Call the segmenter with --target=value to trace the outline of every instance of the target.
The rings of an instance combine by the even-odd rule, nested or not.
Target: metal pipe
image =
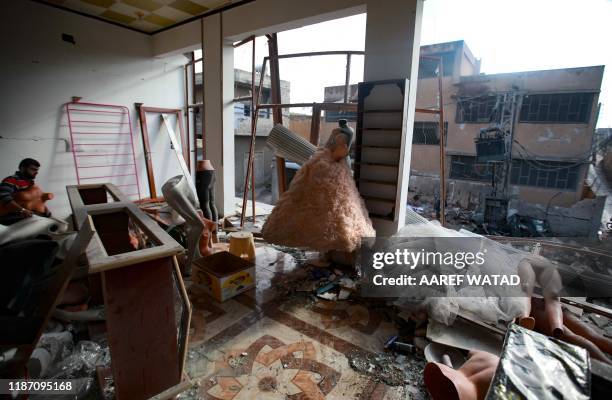
[[[252,100],[253,96],[253,95],[249,96],[245,96],[237,97],[232,100],[234,102],[248,101]]]
[[[276,32],[272,34],[268,35],[268,43],[270,63],[271,98],[272,102],[278,104],[282,103],[282,98],[280,88],[279,58],[291,58],[289,54],[284,57],[279,57],[278,52],[278,45]],[[285,163],[284,158],[276,157],[277,172],[278,176],[279,196],[286,190]],[[282,111],[280,107],[275,107],[273,110],[273,120],[274,124],[283,124]],[[297,57],[300,55],[291,55]]]
[[[309,52],[288,54],[280,55],[276,54],[276,55],[269,53],[269,56],[264,57],[267,59],[274,60],[292,58],[306,57],[315,56],[341,55],[349,55],[347,54],[356,55],[365,55],[365,51],[322,51],[318,52]]]
[[[272,109],[281,108],[314,107],[315,105],[319,106],[323,109],[331,110],[336,109],[341,110],[339,109],[356,108],[357,107],[356,103],[331,103],[327,102],[321,103],[311,102],[313,103],[281,103],[261,104],[257,107],[260,109]]]
[[[205,114],[204,101],[205,97],[204,90],[204,66],[203,62],[204,52],[204,21],[203,17],[200,21],[200,32],[202,56],[201,60],[202,62],[202,83],[201,81],[202,89],[202,105],[200,118],[201,124],[201,129],[202,151],[202,160],[208,159],[206,157],[206,151],[205,128]],[[197,159],[197,134],[194,138],[196,145],[196,161]]]
[[[193,132],[193,141],[190,146],[193,145],[193,152],[190,148],[189,154],[193,153],[194,164],[194,168],[198,167],[197,166],[197,162],[198,158],[197,149],[196,115],[195,112],[199,110],[192,111],[190,115],[189,105],[187,105],[186,110],[186,119],[189,119],[193,126],[192,130]],[[191,100],[194,104],[197,102],[196,85],[196,74],[195,61],[191,68],[191,79],[192,79],[190,87],[192,92]],[[186,133],[188,143],[190,133],[189,126],[187,126]],[[195,59],[195,52],[192,52],[192,58]]]
[[[310,141],[313,145],[318,146],[320,130],[321,113],[321,109],[319,105],[315,104],[312,108],[311,126],[310,137]]]
[[[439,65],[438,80],[439,102],[439,124],[440,142],[439,140],[440,148],[440,222],[442,226],[445,226],[446,190],[445,181],[445,135],[444,124],[443,101],[443,87],[442,82],[443,72],[442,59],[438,58]]]
[[[351,58],[351,53],[347,54],[346,71],[345,78],[344,99],[344,103],[348,103],[349,101],[350,82]]]
[[[438,109],[429,109],[417,108],[416,107],[415,112],[421,113],[436,114],[440,114],[440,110]]]
[[[252,54],[251,95],[251,126],[252,132],[256,132],[257,128],[254,124],[254,118],[253,114],[256,110],[255,103],[255,79],[256,75],[255,72],[256,42],[256,38],[253,34],[252,39]],[[256,204],[255,182],[254,159],[254,155],[251,159],[251,166],[250,164],[251,172],[252,208],[253,226],[255,223],[256,211],[255,202]]]
[[[189,111],[188,107],[189,101],[189,80],[188,63],[184,67],[184,86],[185,94],[184,99],[185,105],[185,109],[184,113],[186,122],[185,122],[187,141],[188,144],[189,142],[190,123],[189,118]],[[191,52],[191,58],[194,58],[193,52]],[[189,154],[189,148],[187,148],[187,154]],[[190,167],[190,162],[188,161],[189,165]]]
[[[241,212],[241,227],[244,227],[244,221],[246,213],[246,208],[248,189],[249,175],[251,171],[250,165],[251,166],[255,143],[256,137],[256,130],[252,128],[257,126],[259,103],[260,102],[263,85],[263,80],[265,75],[266,63],[266,59],[263,61],[262,70],[260,74],[260,82],[258,90],[257,89],[256,106],[254,112],[251,117],[255,121],[252,121],[251,138],[249,150],[249,157],[247,165],[247,170],[245,176],[245,185],[243,193],[243,198]]]
[[[233,45],[234,48],[240,47],[241,46],[252,41],[254,41],[255,37],[255,35],[252,35],[234,44]]]

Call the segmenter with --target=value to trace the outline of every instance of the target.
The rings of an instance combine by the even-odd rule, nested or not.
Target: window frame
[[[430,145],[439,146],[440,142],[439,129],[439,122],[435,121],[414,121],[413,128],[413,132],[412,145]],[[424,126],[430,124],[435,125],[437,140],[437,142],[435,143],[415,142],[415,137],[416,137],[415,133],[417,129],[417,124],[421,124],[423,125],[422,129],[431,129]],[[448,135],[448,121],[444,122],[445,146],[446,146]],[[423,136],[424,138],[427,136]]]
[[[581,168],[583,168],[584,163],[545,160],[527,159],[513,159],[510,168],[509,184],[515,186],[534,187],[547,190],[554,190],[570,192],[575,192],[579,189],[580,182]],[[550,163],[549,169],[559,167],[563,164],[567,164],[567,168],[550,171],[545,168],[538,169],[533,163]],[[566,182],[564,186],[557,184],[560,180]],[[550,183],[553,178],[554,182]]]
[[[461,124],[467,123],[470,124],[486,124],[490,123],[490,118],[492,113],[495,108],[495,105],[497,101],[497,94],[493,94],[489,95],[484,95],[475,97],[470,99],[457,99],[456,105],[455,122]],[[479,118],[477,117],[475,121],[470,121],[460,118],[461,114],[461,110],[463,110],[462,103],[466,103],[472,100],[481,98],[487,99],[487,101],[491,100],[491,106],[489,110],[489,115],[485,118],[486,117]],[[485,105],[485,110],[489,107],[489,103]],[[476,114],[480,113],[479,109]]]
[[[493,163],[479,164],[476,163],[476,156],[471,155],[454,154],[450,155],[449,179],[458,180],[463,180],[473,182],[492,183],[492,174],[493,172],[491,164]],[[460,162],[460,160],[455,161],[454,158],[468,158],[472,159],[471,165],[475,172],[474,166],[478,165],[489,169],[488,174],[485,179],[478,179],[474,173],[469,176],[464,175],[458,176],[454,176],[454,170],[453,166]]]
[[[520,107],[518,111],[518,123],[543,124],[584,124],[588,125],[590,123],[593,104],[596,92],[588,91],[581,91],[577,92],[557,92],[531,93],[522,95]],[[557,119],[533,120],[528,119],[528,115],[526,120],[524,115],[525,99],[528,98],[534,98],[548,96],[549,100],[546,105],[538,104],[538,108],[546,107],[550,108],[553,96],[571,96],[574,95],[585,95],[590,98],[585,103],[586,109],[584,112],[584,120],[570,121],[564,121],[558,120],[559,110],[561,105],[557,106]],[[542,111],[538,110],[539,111],[527,112],[527,114],[539,113]],[[570,103],[566,105],[569,109],[571,102],[570,98]],[[550,109],[546,112],[550,115]],[[580,115],[580,110],[576,112]],[[531,107],[531,99],[529,105]],[[578,105],[581,107],[582,103]]]

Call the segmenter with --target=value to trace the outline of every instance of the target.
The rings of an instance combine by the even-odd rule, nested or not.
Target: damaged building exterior
[[[476,59],[464,41],[421,46],[421,56],[441,57],[443,73],[442,82],[445,128],[445,176],[447,184],[447,205],[473,210],[484,208],[485,199],[495,196],[494,190],[504,185],[500,165],[477,160],[475,141],[481,131],[497,123],[498,110],[504,106],[504,98],[514,98],[514,104],[506,103],[506,108],[510,110],[512,123],[510,144],[511,157],[505,197],[510,201],[508,207],[517,209],[520,213],[543,219],[555,208],[559,218],[550,220],[551,228],[562,228],[563,216],[574,215],[581,221],[580,235],[587,235],[598,225],[605,199],[597,199],[585,186],[593,151],[595,127],[597,121],[598,99],[605,66],[599,66],[493,74],[480,74],[480,60]],[[415,116],[409,192],[409,199],[416,195],[425,200],[433,201],[439,194],[439,124],[437,115],[417,112]],[[438,104],[438,92],[437,61],[425,58],[420,59],[416,108],[435,109]],[[337,101],[341,99],[343,86],[325,88],[325,101]],[[351,90],[351,98],[357,98],[356,85]],[[561,232],[557,229],[557,234],[572,234],[568,231]]]
[[[234,151],[236,194],[240,195],[244,189],[244,182],[249,152],[251,129],[251,120],[253,113],[249,100],[234,101],[234,111],[235,147]],[[254,161],[255,181],[257,190],[269,191],[272,183],[272,177],[274,170],[274,155],[271,149],[266,146],[265,140],[273,125],[271,109],[259,111],[257,127],[257,137],[255,143]],[[236,99],[250,97],[251,83],[251,72],[239,69],[234,69],[234,91]],[[262,98],[264,102],[270,102],[270,77],[268,73],[264,78],[263,83]],[[281,98],[288,102],[290,95],[290,82],[280,79]],[[196,98],[202,98],[202,73],[196,73]],[[196,118],[196,131],[201,132],[201,114],[197,113]],[[283,113],[284,118],[289,118],[289,110],[285,109]],[[256,71],[256,83],[260,81],[260,72]]]

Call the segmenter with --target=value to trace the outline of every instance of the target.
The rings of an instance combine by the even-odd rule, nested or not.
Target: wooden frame
[[[68,186],[67,191],[77,228],[81,229],[83,216],[91,219],[98,229],[86,251],[90,274],[100,273],[106,314],[106,326],[117,399],[145,399],[180,383],[183,373],[188,340],[191,307],[176,258],[184,249],[161,228],[111,184]],[[128,221],[139,227],[155,246],[136,250],[129,248]],[[176,291],[181,299],[183,311],[180,321],[175,318],[175,295]]]
[[[186,137],[183,125],[182,115],[183,111],[179,109],[175,109],[154,107],[147,107],[140,103],[135,103],[139,118],[145,158],[145,162],[150,195],[151,199],[157,199],[157,194],[154,173],[153,164],[151,156],[148,127],[146,117],[146,113],[170,114],[176,115],[179,127],[180,140],[184,159],[190,171],[191,170],[190,147],[188,137]]]
[[[81,229],[79,222],[87,216],[92,216],[123,212],[127,213],[132,219],[158,246],[115,255],[108,255],[98,234],[95,234],[86,252],[89,265],[89,274],[104,271],[146,261],[160,257],[173,256],[183,252],[184,248],[169,235],[134,204],[130,201],[113,184],[101,184],[97,185],[73,185],[67,186],[68,197],[73,211],[76,229]],[[116,202],[85,205],[80,190],[84,189],[89,190],[96,189],[107,192]]]
[[[313,103],[312,110],[311,128],[309,141],[316,146],[319,146],[320,129],[321,119],[321,111],[342,111],[357,112],[358,106],[356,103]]]

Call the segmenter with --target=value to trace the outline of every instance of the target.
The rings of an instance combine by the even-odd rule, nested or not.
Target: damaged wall
[[[453,156],[475,156],[475,140],[481,128],[489,127],[489,123],[457,122],[457,96],[482,96],[505,91],[516,90],[521,94],[589,92],[594,94],[587,123],[535,122],[528,123],[518,121],[515,125],[514,137],[520,144],[514,143],[512,151],[514,159],[526,158],[547,161],[563,161],[578,164],[587,162],[590,155],[595,121],[596,106],[604,70],[602,66],[484,75],[458,76],[459,72],[464,73],[473,70],[473,65],[466,56],[463,63],[454,75],[443,77],[443,93],[445,120],[448,124],[446,139],[446,175],[450,177]],[[571,206],[582,198],[583,184],[588,168],[586,164],[579,167],[576,189],[561,189],[532,186],[510,185],[510,195],[525,201],[547,205],[552,198],[552,204],[565,207]],[[439,145],[413,144],[414,148],[411,173],[422,177],[419,181],[422,187],[410,186],[421,192],[426,192],[428,187],[432,186],[431,177],[439,175]],[[417,107],[424,108],[437,107],[437,77],[418,80]],[[477,188],[480,183],[467,180],[448,180],[458,187],[467,186]],[[437,122],[437,116],[417,113],[415,120]],[[479,185],[484,188],[483,195],[488,192],[487,185]],[[461,51],[468,52],[469,48],[465,47]],[[520,102],[516,110],[518,115],[520,108]]]
[[[452,207],[457,206],[466,209],[475,210],[491,192],[491,185],[484,183],[472,181],[454,180],[449,180],[447,183],[447,206]],[[430,202],[434,202],[434,196],[438,196],[440,186],[439,177],[433,175],[425,176],[412,174],[410,180],[410,184],[408,200],[410,202],[415,195],[419,195],[424,201]]]
[[[457,90],[457,94],[462,94],[464,87],[473,87],[479,85],[481,94],[507,91],[515,89],[523,93],[553,93],[594,92],[593,105],[590,109],[589,123],[530,123],[520,122],[515,125],[515,137],[529,152],[539,156],[544,159],[555,160],[571,158],[580,159],[590,152],[594,128],[594,118],[604,69],[603,65],[593,67],[573,68],[486,75],[467,76],[461,77],[460,85]],[[456,109],[449,109],[449,132],[448,151],[475,153],[473,140],[480,129],[489,125],[476,123],[452,124],[455,119]],[[456,135],[452,134],[458,127],[461,131],[468,129],[468,135]],[[516,144],[513,148],[513,157],[519,157]],[[452,129],[450,125],[456,125]]]
[[[515,209],[519,215],[525,215],[540,219],[547,219],[551,230],[554,235],[562,237],[571,237],[584,236],[597,237],[597,232],[600,228],[602,214],[605,204],[606,196],[598,196],[594,199],[587,199],[579,201],[571,207],[563,207],[551,206],[547,211],[545,205],[540,205],[532,204],[519,200],[511,200],[508,207],[509,211]]]
[[[182,65],[187,61],[183,55],[160,58],[152,57],[152,40],[150,36],[29,1],[12,1],[0,17],[0,34],[3,38],[0,48],[3,58],[0,68],[3,84],[3,106],[0,111],[0,136],[0,176],[12,175],[22,157],[33,157],[43,164],[36,182],[46,191],[54,192],[56,198],[47,204],[56,217],[64,217],[70,214],[65,185],[77,184],[74,163],[68,142],[69,136],[62,105],[71,100],[71,96],[80,96],[86,101],[123,105],[130,108],[141,194],[149,196],[139,127],[134,107],[135,101],[158,107],[178,108],[183,106],[184,92]],[[163,166],[174,161],[172,151],[159,151],[156,163]],[[61,40],[64,33],[72,35],[75,44]]]

